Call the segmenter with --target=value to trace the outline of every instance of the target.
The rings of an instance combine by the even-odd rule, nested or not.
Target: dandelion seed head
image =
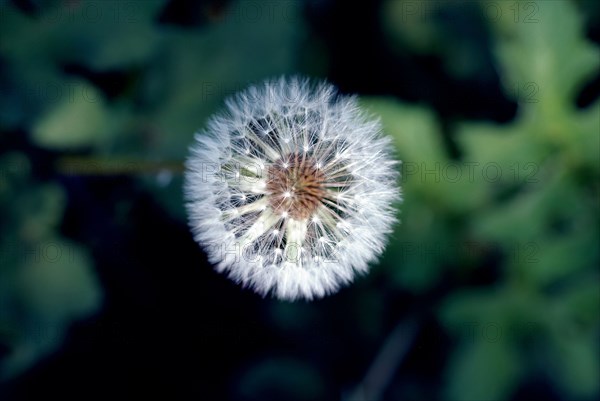
[[[381,131],[379,122],[369,117],[358,107],[356,98],[338,95],[333,86],[323,83],[315,86],[306,80],[281,78],[243,91],[227,100],[225,112],[212,117],[205,130],[197,134],[186,164],[185,191],[189,221],[194,237],[203,247],[219,272],[263,295],[271,293],[278,298],[288,300],[318,298],[336,291],[359,274],[368,271],[368,265],[379,257],[385,246],[387,236],[396,220],[393,204],[400,199],[395,162],[391,154],[391,142]]]

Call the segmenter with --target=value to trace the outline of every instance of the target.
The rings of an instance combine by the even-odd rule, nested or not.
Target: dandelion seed
[[[244,91],[227,100],[225,113],[212,117],[206,130],[197,134],[186,164],[185,193],[190,225],[196,239],[205,249],[218,271],[263,295],[270,293],[281,299],[316,298],[332,293],[351,281],[356,274],[368,272],[368,265],[380,256],[395,220],[394,202],[400,199],[395,162],[390,153],[391,142],[381,131],[379,123],[369,118],[358,107],[356,98],[339,96],[331,85],[323,83],[314,87],[306,80],[281,78]],[[233,181],[227,174],[236,166],[240,166]]]

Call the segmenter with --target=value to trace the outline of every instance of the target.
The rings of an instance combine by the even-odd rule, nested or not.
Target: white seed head
[[[205,131],[197,133],[187,161],[184,186],[190,225],[196,239],[204,248],[218,271],[264,295],[270,293],[281,299],[292,300],[300,298],[311,299],[335,292],[340,286],[351,282],[357,273],[366,273],[369,263],[376,260],[383,251],[387,236],[396,220],[393,203],[400,199],[396,162],[390,154],[391,140],[382,134],[380,123],[364,114],[359,108],[355,97],[337,95],[334,86],[324,83],[312,86],[308,80],[282,78],[241,92],[227,100],[225,112],[212,117]]]

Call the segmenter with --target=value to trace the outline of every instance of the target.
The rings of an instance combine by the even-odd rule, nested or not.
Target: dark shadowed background
[[[77,399],[316,400],[596,400],[600,395],[600,294],[599,265],[600,153],[600,3],[592,0],[487,1],[379,0],[354,4],[341,0],[306,1],[66,0],[0,0],[0,400]],[[382,260],[353,284],[320,301],[288,303],[260,297],[214,272],[187,227],[181,187],[183,163],[194,134],[231,94],[251,84],[282,75],[300,75],[329,80],[344,93],[359,95],[362,107],[380,117],[402,163],[400,219]]]

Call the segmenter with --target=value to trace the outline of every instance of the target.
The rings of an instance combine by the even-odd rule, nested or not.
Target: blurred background
[[[600,284],[599,276],[600,179],[600,3],[592,0],[502,1],[435,1],[379,0],[354,4],[345,1],[205,0],[0,0],[0,400],[142,398],[218,400],[596,400],[600,395]],[[194,134],[230,95],[250,84],[285,74],[298,74],[331,81],[344,93],[358,94],[362,107],[382,119],[386,132],[393,137],[402,164],[400,219],[383,258],[369,273],[335,295],[317,301],[291,303],[262,298],[215,273],[188,230],[182,200],[182,164]]]

